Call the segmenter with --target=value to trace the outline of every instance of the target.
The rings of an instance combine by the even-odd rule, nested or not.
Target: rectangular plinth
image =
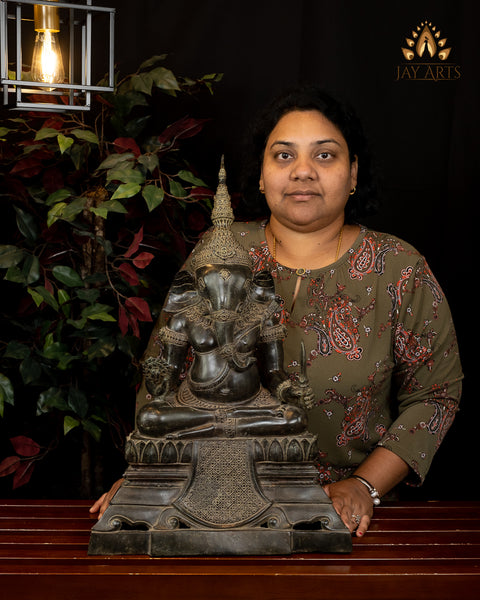
[[[262,555],[287,555],[298,552],[351,552],[353,547],[350,532],[324,531],[270,530],[248,529],[242,530],[232,529],[214,531],[210,530],[188,530],[146,531],[92,532],[89,547],[89,555],[146,554],[154,557],[167,556],[213,556]]]
[[[222,440],[193,441],[192,464],[137,465],[127,471],[124,481],[99,521],[93,528],[89,548],[90,555],[147,554],[154,557],[195,556],[287,555],[298,552],[352,552],[351,534],[334,509],[332,502],[313,475],[317,471],[312,463],[302,462],[294,463],[254,462],[253,439],[232,440]]]

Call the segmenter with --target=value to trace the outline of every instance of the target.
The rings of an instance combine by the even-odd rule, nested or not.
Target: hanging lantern
[[[115,8],[94,7],[91,0],[75,4],[58,0],[0,0],[0,57],[1,84],[3,91],[3,103],[17,109],[48,111],[90,110],[92,92],[103,92],[114,91],[114,26]],[[101,73],[98,83],[92,84],[94,65],[96,73]],[[26,56],[32,57],[30,70],[24,66]],[[95,39],[95,52],[101,56],[93,56],[91,39]],[[7,11],[10,4],[12,12]]]

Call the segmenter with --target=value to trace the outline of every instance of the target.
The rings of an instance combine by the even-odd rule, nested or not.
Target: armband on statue
[[[275,324],[277,325],[272,325],[264,328],[261,333],[259,341],[261,342],[268,343],[275,341],[280,341],[284,339],[286,335],[286,329],[284,325],[280,324]]]
[[[163,326],[158,335],[160,341],[165,344],[170,344],[174,346],[178,346],[183,347],[188,345],[188,337],[186,333],[182,332],[176,331],[167,326]]]

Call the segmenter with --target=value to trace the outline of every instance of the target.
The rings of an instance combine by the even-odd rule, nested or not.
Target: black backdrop
[[[207,94],[190,109],[195,117],[213,117],[189,152],[202,177],[215,187],[220,155],[225,154],[230,193],[238,192],[240,145],[253,114],[278,91],[302,80],[319,83],[352,103],[364,122],[381,174],[382,211],[365,224],[396,234],[414,244],[426,256],[450,302],[458,334],[465,375],[462,409],[439,451],[424,487],[407,492],[406,497],[438,499],[478,499],[475,428],[480,416],[475,389],[475,325],[470,314],[478,294],[473,264],[474,220],[477,213],[477,190],[480,90],[480,53],[479,49],[480,5],[477,0],[289,0],[201,0],[95,0],[93,4],[116,7],[115,59],[123,75],[134,71],[142,61],[153,55],[168,53],[165,65],[179,75],[196,76],[219,71],[225,75],[210,98]],[[446,62],[452,65],[449,80],[447,68],[438,72],[445,77],[437,81],[431,79],[440,61],[436,60],[425,81],[416,79],[401,50],[413,29],[426,20],[438,29],[452,51]]]
[[[477,0],[367,0],[362,2],[345,0],[244,0],[240,1],[195,0],[102,0],[101,4],[116,7],[116,61],[124,74],[135,70],[141,61],[155,54],[169,53],[166,65],[179,74],[194,76],[219,71],[225,75],[206,107],[198,105],[195,116],[213,116],[194,161],[210,184],[215,186],[220,154],[225,153],[230,191],[235,193],[238,183],[239,146],[252,115],[277,91],[303,80],[318,82],[353,103],[363,120],[377,160],[381,178],[382,211],[366,224],[404,237],[424,253],[448,297],[456,323],[465,375],[462,409],[437,456],[424,488],[410,492],[419,498],[478,498],[474,482],[477,477],[475,428],[479,418],[475,388],[475,327],[471,315],[477,295],[473,265],[478,163],[480,93],[479,8]],[[441,80],[432,80],[432,69],[424,80],[414,79],[401,50],[413,30],[426,20],[436,27],[452,49],[447,61],[453,68],[439,72]]]

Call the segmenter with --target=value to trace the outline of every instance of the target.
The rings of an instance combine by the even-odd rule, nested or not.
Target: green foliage
[[[181,144],[201,132],[206,119],[168,117],[168,110],[179,98],[211,90],[221,76],[214,74],[197,79],[179,78],[163,65],[166,56],[156,56],[143,63],[137,72],[119,80],[115,92],[97,96],[97,113],[50,113],[6,114],[0,127],[0,168],[3,229],[0,247],[0,273],[3,277],[0,352],[0,415],[10,435],[38,429],[41,420],[42,447],[25,435],[34,452],[15,457],[9,456],[0,463],[0,476],[16,472],[15,486],[25,484],[31,475],[34,462],[60,444],[61,438],[81,428],[98,441],[105,427],[111,426],[120,402],[132,403],[138,357],[171,279],[205,223],[213,194],[182,155]],[[188,227],[194,214],[201,223],[196,231]],[[160,123],[159,131],[153,131],[153,123]]]

